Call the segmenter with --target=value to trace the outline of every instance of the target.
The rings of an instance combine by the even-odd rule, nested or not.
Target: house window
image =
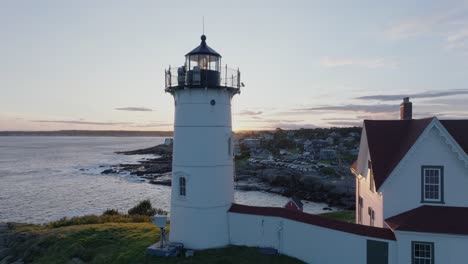
[[[370,222],[370,226],[374,226],[375,218],[375,214],[374,210],[370,207],[368,207],[368,211]]]
[[[182,196],[186,196],[186,178],[184,177],[180,177],[179,180],[179,195]]]
[[[434,243],[428,242],[417,242],[413,241],[412,244],[412,264],[434,264]]]
[[[358,224],[362,224],[362,215],[363,203],[363,199],[360,195],[358,198]]]
[[[370,189],[373,193],[375,190],[375,186],[372,167],[372,163],[369,159],[368,161],[368,167],[369,183]]]
[[[443,203],[443,166],[422,166],[422,202],[437,203]]]

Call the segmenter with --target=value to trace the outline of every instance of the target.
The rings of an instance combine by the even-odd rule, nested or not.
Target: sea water
[[[136,176],[125,174],[114,174],[104,175],[100,172],[113,165],[121,163],[135,163],[139,160],[150,157],[149,155],[118,155],[115,151],[133,150],[154,146],[164,142],[164,138],[158,137],[63,137],[53,136],[21,137],[6,136],[0,138],[0,222],[12,221],[17,222],[42,223],[62,218],[90,214],[101,214],[105,209],[112,208],[124,212],[144,199],[150,199],[154,207],[170,211],[170,187],[151,184]],[[260,206],[283,206],[289,199],[279,195],[255,191],[235,191],[235,203]],[[304,211],[311,213],[322,213],[326,204],[319,203],[305,202]]]

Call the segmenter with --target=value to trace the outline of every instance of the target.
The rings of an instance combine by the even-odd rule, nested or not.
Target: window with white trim
[[[434,243],[430,242],[418,242],[412,241],[412,264],[434,264]]]
[[[422,202],[428,202],[443,203],[443,166],[422,166]]]
[[[179,195],[182,196],[186,196],[186,178],[184,177],[179,177]]]
[[[372,163],[369,159],[368,162],[368,169],[369,183],[370,189],[373,193],[375,190],[375,184],[373,175],[372,164]]]
[[[368,211],[370,222],[369,226],[370,224],[370,226],[374,226],[375,222],[375,213],[372,207],[368,207]]]
[[[362,217],[363,203],[363,199],[360,195],[358,198],[358,224],[362,224]]]

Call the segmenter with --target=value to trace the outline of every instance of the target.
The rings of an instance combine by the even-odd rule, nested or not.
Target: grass
[[[331,212],[320,214],[320,215],[324,217],[342,221],[353,223],[355,223],[355,211],[353,210],[343,210],[341,211]]]
[[[196,251],[194,257],[186,258],[182,256],[170,258],[165,258],[147,255],[145,251],[148,246],[159,240],[159,232],[153,223],[147,222],[139,222],[135,223],[127,222],[105,222],[94,224],[86,224],[77,218],[73,221],[80,224],[71,225],[69,221],[66,226],[48,225],[19,225],[12,230],[17,234],[10,242],[10,251],[8,255],[13,255],[15,260],[21,258],[27,263],[75,263],[71,260],[76,257],[86,263],[209,263],[250,263],[255,264],[262,263],[285,264],[302,263],[301,261],[285,256],[271,256],[258,253],[257,248],[240,247],[234,246],[218,249]]]

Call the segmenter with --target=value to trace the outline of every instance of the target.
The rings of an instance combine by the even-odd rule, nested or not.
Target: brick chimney
[[[403,97],[403,101],[400,105],[400,120],[411,120],[412,118],[412,104],[409,100],[409,97],[405,97],[404,99]]]

